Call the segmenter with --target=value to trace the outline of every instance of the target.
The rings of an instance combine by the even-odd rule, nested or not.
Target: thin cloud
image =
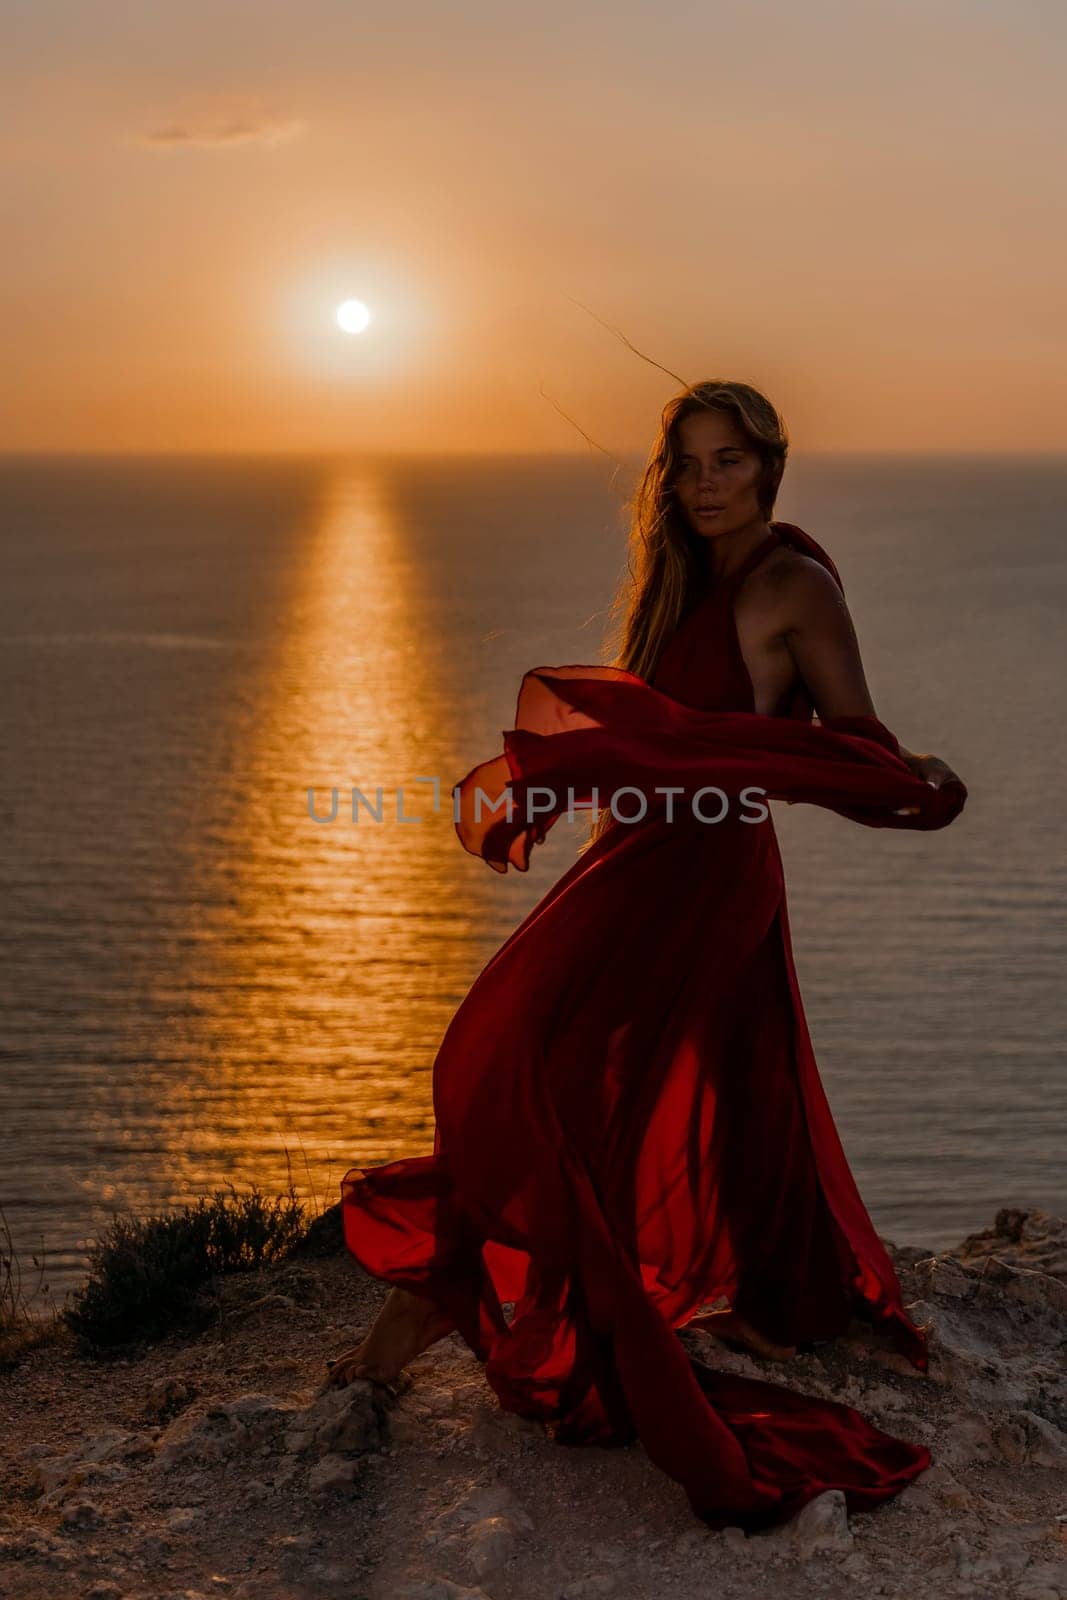
[[[153,148],[165,148],[179,146],[213,148],[244,144],[276,145],[293,139],[305,131],[306,125],[301,119],[264,113],[199,117],[189,117],[155,125],[141,132],[138,142]]]

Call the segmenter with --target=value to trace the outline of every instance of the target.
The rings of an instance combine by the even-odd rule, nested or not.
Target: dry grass
[[[0,1367],[10,1366],[29,1350],[56,1337],[61,1328],[59,1312],[50,1298],[43,1259],[34,1254],[30,1258],[32,1273],[27,1270],[15,1248],[6,1215],[0,1206]]]

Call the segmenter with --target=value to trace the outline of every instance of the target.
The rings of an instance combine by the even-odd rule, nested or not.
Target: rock
[[[1020,1465],[1026,1458],[1028,1441],[1026,1428],[1017,1419],[1011,1418],[995,1426],[992,1432],[992,1445],[995,1456],[1011,1465]]]
[[[234,1422],[244,1428],[257,1442],[272,1433],[279,1420],[288,1421],[294,1408],[288,1405],[282,1405],[272,1396],[252,1393],[227,1403],[210,1406],[205,1414],[210,1418],[224,1419]]]
[[[943,1461],[935,1461],[924,1472],[914,1487],[910,1487],[906,1492],[909,1496],[918,1488],[924,1488],[932,1492],[935,1497],[947,1506],[956,1509],[969,1509],[973,1504],[973,1497],[951,1472]]]
[[[1067,1571],[1063,1560],[1055,1563],[1044,1563],[1032,1565],[1026,1569],[1015,1592],[1016,1600],[1061,1600],[1067,1593]]]
[[[137,1554],[142,1560],[151,1565],[156,1565],[162,1562],[172,1554],[173,1546],[170,1540],[153,1533],[147,1533],[140,1540],[137,1546]]]
[[[1047,1419],[1031,1411],[1023,1411],[1017,1414],[1017,1420],[1023,1427],[1026,1437],[1025,1461],[1029,1464],[1043,1467],[1062,1468],[1067,1464],[1067,1434]]]
[[[360,1469],[358,1460],[336,1454],[329,1454],[317,1462],[312,1468],[308,1477],[308,1489],[314,1494],[325,1494],[350,1491],[359,1481]]]
[[[841,1490],[828,1490],[809,1501],[791,1523],[791,1546],[797,1559],[807,1562],[817,1551],[848,1552],[853,1548],[853,1536],[848,1522],[845,1496]]]
[[[1027,1380],[1025,1373],[1017,1373],[991,1340],[984,1336],[983,1319],[977,1318],[965,1303],[946,1304],[936,1301],[920,1301],[909,1310],[926,1324],[930,1369],[926,1377],[940,1385],[964,1391],[976,1401],[997,1408],[1025,1397]]]
[[[31,1525],[11,1534],[0,1536],[0,1559],[4,1558],[41,1564],[51,1570],[64,1571],[73,1564],[76,1554],[68,1542],[42,1528]]]
[[[96,1462],[117,1459],[127,1462],[147,1459],[154,1454],[155,1444],[151,1436],[142,1432],[130,1432],[122,1429],[108,1428],[92,1436],[80,1452],[83,1460]]]
[[[1028,1553],[1023,1549],[1002,1547],[991,1551],[982,1553],[964,1552],[961,1548],[957,1565],[957,1576],[963,1582],[982,1586],[986,1592],[1004,1591],[1007,1580],[1021,1573],[1028,1563]]]
[[[327,1388],[305,1409],[291,1413],[284,1440],[286,1449],[295,1455],[310,1449],[325,1453],[380,1450],[386,1442],[388,1429],[387,1413],[380,1386],[358,1378],[343,1388]]]
[[[128,1469],[116,1463],[73,1462],[67,1469],[65,1475],[50,1492],[41,1497],[40,1505],[50,1509],[60,1506],[75,1492],[105,1492],[127,1480],[130,1474]]]
[[[164,1417],[173,1416],[176,1412],[189,1404],[196,1398],[198,1391],[194,1385],[182,1379],[172,1376],[155,1379],[149,1386],[144,1401],[144,1414],[151,1417]]]
[[[106,1520],[104,1513],[95,1503],[88,1501],[75,1501],[64,1508],[60,1516],[60,1526],[70,1531],[79,1532],[95,1530],[103,1526]]]
[[[1049,1421],[1028,1409],[996,1418],[974,1415],[962,1416],[949,1427],[941,1446],[940,1456],[954,1467],[963,1467],[971,1463],[1002,1463],[1016,1468],[1025,1464],[1044,1467],[1061,1468],[1067,1463],[1067,1435]]]
[[[989,1462],[997,1455],[997,1447],[994,1443],[992,1426],[988,1420],[979,1415],[961,1416],[949,1426],[942,1440],[939,1455],[941,1460],[953,1467],[961,1468],[976,1462]]]
[[[996,1212],[993,1227],[967,1236],[956,1248],[954,1254],[966,1263],[982,1263],[992,1257],[1067,1281],[1067,1220],[1052,1216],[1037,1209],[1006,1209]]]
[[[331,1585],[344,1584],[352,1579],[350,1569],[335,1562],[318,1562],[311,1565],[308,1570],[308,1576],[316,1582]]]
[[[433,1543],[454,1532],[465,1532],[477,1524],[498,1519],[506,1519],[513,1536],[533,1532],[534,1525],[529,1515],[508,1487],[500,1482],[475,1488],[454,1505],[441,1511],[429,1525],[428,1535]]]
[[[915,1275],[931,1300],[941,1299],[969,1301],[975,1293],[978,1285],[978,1278],[958,1261],[950,1256],[930,1256],[920,1263]]]
[[[1033,1334],[1061,1326],[1067,1311],[1067,1284],[1059,1278],[993,1255],[981,1261],[964,1262],[948,1255],[930,1258],[916,1266],[914,1278],[926,1302],[923,1309],[931,1308],[937,1321],[937,1307],[950,1308],[966,1343],[994,1330],[995,1322],[1013,1322],[1028,1333],[1027,1343],[1033,1343]]]
[[[468,1550],[471,1562],[478,1577],[485,1578],[492,1572],[504,1564],[515,1552],[517,1540],[525,1530],[514,1518],[505,1514],[486,1517],[470,1526]],[[527,1530],[532,1525],[527,1516],[525,1520]]]
[[[595,1596],[615,1594],[619,1592],[619,1584],[615,1575],[607,1573],[596,1573],[571,1581],[561,1592],[561,1600],[591,1600]]]
[[[176,1532],[187,1532],[204,1518],[204,1512],[198,1507],[173,1507],[167,1512],[166,1519],[168,1528]]]
[[[247,1509],[269,1498],[271,1491],[270,1486],[261,1479],[252,1479],[245,1486],[244,1493],[239,1504],[239,1509]]]
[[[158,1443],[157,1464],[165,1468],[192,1461],[219,1461],[262,1445],[292,1419],[295,1408],[266,1395],[249,1394],[227,1403],[210,1405],[195,1411],[186,1411],[165,1430]]]
[[[61,1456],[38,1459],[32,1469],[31,1478],[39,1492],[47,1498],[46,1503],[56,1504],[70,1492],[91,1482],[103,1486],[124,1481],[130,1474],[123,1464],[151,1458],[156,1447],[148,1435],[110,1426],[90,1436],[74,1449]]]

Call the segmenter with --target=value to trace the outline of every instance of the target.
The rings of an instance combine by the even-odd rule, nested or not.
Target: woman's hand
[[[949,781],[957,782],[962,781],[946,762],[935,755],[929,754],[912,758],[917,764],[915,769],[918,776],[936,788]]]
[[[935,755],[928,753],[920,754],[902,750],[900,755],[915,775],[935,788],[939,788],[947,781],[961,781],[948,764]],[[905,807],[897,810],[894,814],[903,815],[917,815],[918,807]]]

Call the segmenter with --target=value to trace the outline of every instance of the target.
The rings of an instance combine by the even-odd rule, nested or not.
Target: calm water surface
[[[0,463],[1,983],[0,1202],[21,1254],[44,1250],[54,1296],[78,1281],[89,1241],[115,1211],[167,1209],[230,1182],[284,1190],[290,1158],[299,1188],[330,1204],[344,1170],[432,1148],[431,1064],[446,1023],[481,966],[569,863],[584,830],[559,822],[527,874],[497,875],[458,846],[448,812],[449,787],[475,763],[497,753],[527,667],[600,659],[609,595],[624,569],[625,499],[634,478],[588,459],[354,461],[10,458]],[[860,1188],[881,1233],[943,1248],[1008,1204],[1065,1210],[1062,980],[1066,933],[1062,801],[1067,785],[1063,722],[1066,460],[815,458],[790,464],[776,513],[815,534],[840,566],[879,714],[910,747],[942,753],[969,784],[968,808],[949,830],[928,835],[866,829],[813,807],[775,805],[798,969],[824,1080]],[[352,820],[344,801],[353,787],[384,803],[386,821]],[[311,785],[326,816],[332,787],[342,790],[338,821],[316,825],[306,807]],[[419,776],[442,780],[438,814]],[[398,788],[417,824],[396,821]]]

